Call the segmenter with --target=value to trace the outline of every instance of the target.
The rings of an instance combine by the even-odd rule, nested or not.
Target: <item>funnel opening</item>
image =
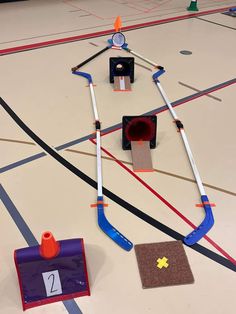
[[[140,117],[132,120],[129,122],[125,131],[127,139],[130,141],[151,141],[152,139],[155,135],[155,126],[153,122],[149,119],[144,117]]]

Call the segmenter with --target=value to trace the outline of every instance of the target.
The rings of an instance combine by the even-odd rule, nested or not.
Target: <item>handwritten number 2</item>
[[[59,274],[58,270],[55,270],[51,271],[42,273],[42,275],[46,291],[46,293],[47,297],[48,297],[61,294],[63,293]]]
[[[55,280],[55,275],[53,274],[51,274],[48,278],[49,281],[50,277],[52,277],[52,283],[50,291],[50,293],[53,293],[57,291],[59,289],[53,290],[53,288]]]

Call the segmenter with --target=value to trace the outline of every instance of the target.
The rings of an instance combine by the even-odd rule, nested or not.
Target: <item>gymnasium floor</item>
[[[89,206],[96,201],[96,190],[65,168],[50,156],[46,155],[38,145],[20,129],[1,106],[0,113],[0,145],[1,149],[0,214],[1,221],[0,236],[0,314],[16,314],[22,312],[20,295],[13,257],[13,250],[37,244],[43,231],[50,230],[58,240],[76,238],[84,238],[91,295],[63,303],[59,302],[30,309],[28,313],[139,314],[149,313],[178,314],[183,313],[196,314],[200,311],[206,314],[235,313],[236,260],[236,173],[235,108],[236,90],[236,43],[235,38],[236,18],[221,13],[236,5],[235,1],[203,0],[198,2],[198,13],[189,13],[185,8],[190,4],[184,0],[136,0],[110,0],[76,1],[31,0],[0,4],[0,95],[25,123],[33,131],[49,145],[55,147],[61,155],[91,178],[96,180],[96,146],[89,140],[93,137],[94,121],[89,91],[84,79],[71,74],[71,68],[103,48],[111,36],[115,17],[121,14],[124,34],[131,49],[165,67],[166,71],[160,81],[184,126],[210,202],[217,204],[213,208],[215,224],[206,238],[200,240],[201,250],[184,246],[195,280],[194,284],[148,289],[142,289],[134,248],[129,252],[122,250],[101,231],[97,224],[96,209]],[[181,139],[159,92],[152,80],[153,67],[136,58],[135,77],[131,92],[115,93],[109,81],[108,61],[111,56],[129,56],[128,52],[111,49],[81,68],[93,75],[98,108],[103,130],[109,131],[102,136],[104,186],[126,202],[127,207],[105,196],[107,219],[134,244],[172,241],[176,232],[186,236],[192,229],[191,223],[198,226],[204,218],[204,210],[195,206],[199,201],[199,193]],[[154,110],[158,117],[157,148],[151,151],[154,173],[132,173],[131,151],[123,151],[121,147],[121,130],[119,125],[123,115],[139,115]],[[135,208],[149,215],[157,222],[153,225],[136,216]],[[180,54],[182,50],[192,51],[190,55]],[[168,227],[160,230],[158,222]]]

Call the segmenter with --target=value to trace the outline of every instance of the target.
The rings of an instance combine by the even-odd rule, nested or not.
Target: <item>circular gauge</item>
[[[124,45],[125,41],[125,36],[120,32],[116,32],[112,37],[112,42],[114,46],[120,47]]]

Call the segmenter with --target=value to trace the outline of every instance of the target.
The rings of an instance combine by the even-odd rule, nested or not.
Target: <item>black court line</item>
[[[172,107],[176,107],[200,97],[204,96],[208,94],[226,87],[236,83],[236,78],[229,80],[214,86],[208,88],[200,92],[195,93],[185,97],[177,100],[171,103]],[[36,154],[20,160],[0,168],[0,173],[3,173],[33,161],[45,156],[47,155],[43,152]],[[73,146],[88,140],[92,138],[94,138],[94,132],[90,134],[63,144],[56,147],[55,148],[59,151]],[[102,135],[107,134],[122,127],[121,123],[117,123],[117,124],[111,126],[107,128],[102,130],[101,133]],[[158,114],[169,108],[165,105],[150,111],[142,114],[144,115],[149,115]]]
[[[196,19],[207,22],[212,24],[226,28],[233,30],[236,30],[236,28],[231,27],[226,25],[215,22],[205,19],[197,17],[196,18]]]
[[[53,149],[49,146],[32,131],[16,114],[7,104],[1,97],[0,99],[0,103],[3,108],[24,132],[29,136],[49,154],[61,164],[66,168],[92,187],[97,189],[97,182],[95,181],[83,172],[77,168],[64,158],[61,156]],[[104,195],[105,195],[116,203],[130,212],[144,221],[149,224],[173,238],[177,240],[182,240],[186,237],[162,223],[132,205],[109,190],[104,187],[103,190]],[[214,261],[219,264],[235,272],[236,270],[236,265],[227,259],[216,253],[199,244],[195,244],[188,247],[192,249]]]

